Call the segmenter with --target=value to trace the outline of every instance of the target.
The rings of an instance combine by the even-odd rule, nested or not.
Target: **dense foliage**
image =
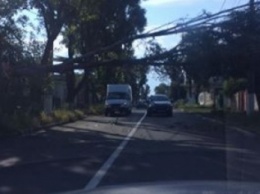
[[[201,88],[208,89],[211,87],[209,80],[213,77],[219,77],[225,80],[233,79],[237,80],[241,79],[246,80],[251,77],[253,71],[255,91],[257,95],[259,103],[260,101],[260,67],[258,63],[260,46],[260,11],[259,6],[256,6],[255,18],[252,29],[252,19],[250,10],[247,8],[243,10],[231,12],[228,16],[221,19],[216,24],[199,27],[196,29],[188,31],[182,34],[182,38],[175,51],[170,54],[165,61],[164,67],[159,70],[171,78],[172,82],[183,83],[183,72],[185,72],[185,79],[190,85],[193,84],[193,88],[197,89],[197,93]],[[233,87],[226,87],[224,89],[230,88],[230,91],[226,91],[226,93],[233,94]],[[249,68],[253,63],[253,70]],[[239,88],[248,89],[244,87]]]
[[[40,72],[30,71],[31,67],[53,66],[53,50],[54,42],[60,34],[63,36],[63,43],[67,46],[69,59],[73,59],[77,56],[84,55],[97,49],[108,46],[123,38],[130,37],[142,32],[146,24],[145,11],[140,5],[140,0],[117,0],[110,2],[103,0],[77,0],[73,1],[67,0],[62,1],[58,0],[18,0],[14,1],[0,1],[0,60],[1,64],[0,81],[0,110],[1,124],[5,128],[7,122],[11,122],[21,115],[31,116],[40,113],[43,109],[43,97],[52,85],[51,75],[44,74]],[[104,99],[106,87],[107,83],[130,83],[133,88],[134,97],[137,98],[145,93],[147,79],[146,74],[149,68],[140,64],[133,68],[129,68],[128,64],[122,64],[118,67],[108,66],[101,66],[94,69],[86,69],[77,76],[73,69],[67,69],[65,73],[67,85],[67,102],[74,107],[75,97],[79,94],[86,94],[81,103],[85,105],[90,103],[89,101],[98,103]],[[118,59],[134,58],[134,51],[132,47],[132,42],[127,42],[119,45],[108,51],[92,56],[81,62],[87,65],[94,62]],[[37,22],[29,21],[32,14],[36,15]],[[21,67],[26,70],[23,71],[13,71]],[[69,65],[76,65],[72,63]]]
[[[143,32],[146,25],[145,11],[140,4],[141,0],[62,0],[12,0],[0,2],[0,93],[0,108],[1,126],[7,117],[16,119],[20,115],[30,116],[43,111],[43,96],[51,85],[51,75],[39,72],[43,67],[53,67],[53,44],[60,34],[63,38],[63,43],[68,47],[68,58],[60,57],[59,61],[63,62],[64,69],[62,73],[66,80],[67,96],[67,101],[70,106],[74,107],[77,95],[84,94],[82,105],[98,104],[104,100],[106,85],[110,83],[128,83],[132,85],[134,99],[146,98],[150,90],[147,81],[148,65],[157,65],[157,71],[170,78],[172,82],[166,93],[173,99],[177,100],[185,95],[185,88],[190,93],[195,88],[197,92],[202,88],[209,89],[210,85],[209,79],[213,77],[222,77],[225,82],[225,94],[230,95],[240,89],[244,89],[251,83],[249,79],[253,78],[256,94],[260,102],[260,67],[258,63],[260,47],[260,13],[259,4],[256,5],[255,18],[252,22],[252,14],[248,8],[238,11],[233,11],[223,18],[217,19],[213,25],[206,25],[187,30],[182,34],[182,38],[177,47],[169,51],[160,48],[158,44],[150,42],[146,63],[133,63],[136,59],[134,55],[133,37]],[[37,23],[30,22],[30,13],[36,14]],[[82,72],[75,72],[74,67],[80,64]],[[155,89],[162,93],[162,85]],[[72,60],[79,56],[86,56],[78,60]],[[38,66],[39,71],[29,71]],[[112,63],[103,63],[115,60],[116,64]],[[182,86],[188,83],[188,89]],[[20,67],[27,68],[23,72]],[[45,38],[40,32],[44,32]],[[251,64],[255,64],[252,68]]]

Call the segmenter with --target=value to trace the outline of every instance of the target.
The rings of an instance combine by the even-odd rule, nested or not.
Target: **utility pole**
[[[250,0],[249,4],[250,8],[249,13],[249,53],[249,62],[248,79],[247,98],[247,107],[246,112],[247,110],[247,115],[251,115],[254,111],[255,101],[255,73],[254,48],[253,48],[255,32],[255,0]]]

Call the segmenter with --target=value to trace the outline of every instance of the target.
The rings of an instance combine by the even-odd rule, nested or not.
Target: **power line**
[[[181,19],[177,19],[166,23],[154,28],[147,31],[144,33],[151,33],[162,28],[167,27],[167,26],[176,24],[176,23],[181,21]],[[140,41],[136,46],[138,49],[141,44],[146,45],[147,45],[147,41],[141,39]]]
[[[118,44],[122,44],[131,41],[135,40],[140,39],[150,38],[158,36],[164,36],[173,34],[182,33],[183,32],[199,26],[200,25],[205,24],[211,21],[225,17],[232,11],[244,8],[248,6],[248,2],[247,4],[241,5],[236,7],[221,11],[217,13],[213,14],[203,14],[187,21],[182,23],[177,24],[173,27],[171,27],[167,29],[160,30],[152,33],[148,33],[140,34],[135,36],[122,39],[118,41],[113,44],[106,46],[91,52],[87,53],[80,58],[83,58],[88,57],[88,56],[102,52],[103,52],[112,48],[118,45]],[[167,25],[169,23],[162,25],[163,26]],[[192,23],[192,26],[188,26],[191,25]]]
[[[224,0],[221,6],[220,11],[222,11],[226,3],[226,0]]]
[[[73,59],[69,59],[64,61],[60,65],[56,65],[55,69],[59,67],[56,66],[62,66],[66,69],[67,66],[73,63],[88,63],[93,64],[96,62],[87,61],[88,57],[96,55],[102,53],[106,52],[112,49],[116,46],[131,42],[131,41],[141,39],[151,38],[161,36],[176,34],[198,29],[208,27],[216,27],[220,24],[215,22],[213,22],[223,18],[227,17],[230,13],[230,12],[248,7],[248,3],[243,5],[242,5],[225,10],[218,12],[214,14],[209,14],[205,13],[201,15],[187,21],[186,22],[178,23],[174,26],[169,28],[156,31],[152,33],[148,33],[140,34],[135,36],[129,37],[124,38],[112,44],[96,49],[81,56]],[[255,4],[260,4],[260,2],[256,2]],[[171,22],[167,22],[169,23],[162,25],[162,26],[166,25]],[[89,67],[89,65],[85,67]],[[158,27],[162,28],[161,26]]]
[[[229,15],[229,13],[235,10],[241,9],[249,6],[247,5],[249,4],[245,4],[243,5],[225,10],[219,12],[214,14],[205,14],[205,13],[201,15],[186,22],[180,23],[173,27],[155,32],[153,33],[147,33],[135,36],[134,39],[139,39],[152,37],[159,36],[163,36],[180,33],[191,29],[197,27],[198,27],[203,24],[210,24],[208,23],[217,20],[215,19],[220,19],[225,17]]]
[[[87,57],[90,55],[96,54],[100,52],[105,52],[103,51],[108,50],[119,44],[122,44],[131,41],[139,39],[149,38],[157,36],[163,36],[173,34],[180,33],[188,29],[189,25],[193,24],[192,28],[201,24],[206,23],[213,20],[219,19],[219,18],[227,16],[228,15],[223,15],[229,13],[234,10],[241,9],[248,6],[248,4],[246,4],[240,6],[221,11],[217,13],[208,15],[209,14],[203,14],[195,18],[191,19],[186,22],[181,23],[177,24],[173,27],[172,27],[155,32],[151,33],[145,33],[119,40],[116,42],[112,44],[95,50],[85,54],[80,58]],[[168,23],[163,25],[157,28],[161,28],[163,26],[167,25],[172,22],[168,22]]]
[[[241,0],[238,0],[237,2],[237,6],[240,4]]]
[[[150,33],[156,30],[158,30],[164,27],[168,26],[172,24],[174,24],[179,21],[180,21],[180,19],[176,19],[176,20],[168,22],[164,24],[159,26],[147,31],[146,33]]]

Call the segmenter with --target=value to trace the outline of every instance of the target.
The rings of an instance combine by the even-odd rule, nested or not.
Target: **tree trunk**
[[[258,105],[259,111],[260,113],[260,78],[259,74],[260,76],[260,71],[259,66],[256,71],[255,82],[255,92]]]
[[[189,99],[193,98],[192,89],[192,82],[191,78],[188,78],[188,95]]]
[[[79,83],[73,91],[73,98],[77,97],[76,96],[82,89],[85,85],[86,81],[87,83],[87,77],[88,79],[86,72],[83,77]]]
[[[198,99],[200,91],[200,86],[201,88],[200,84],[196,84],[195,95],[195,101],[198,105],[199,103]]]
[[[75,87],[75,77],[74,70],[73,69],[69,70],[66,74],[66,78],[67,90],[68,91],[67,96],[67,102],[71,105],[73,105],[75,97],[74,93]],[[70,61],[72,58],[73,60],[73,56],[74,54],[72,46],[73,46],[73,38],[71,34],[69,37],[68,35],[68,53]],[[73,66],[73,63],[71,63],[70,66]]]
[[[97,94],[97,90],[94,83],[92,82],[94,81],[91,81],[92,95],[92,102],[96,104],[97,103],[99,103],[99,99]]]
[[[85,94],[84,101],[85,99],[85,104],[87,107],[88,109],[90,106],[90,91],[89,76],[89,72],[85,70],[84,75],[85,73],[86,80],[85,85],[85,89],[84,96]]]
[[[44,110],[44,111],[48,113],[52,110],[53,106],[53,101],[52,90],[50,85],[51,79],[51,74],[49,73],[48,72],[45,76],[45,83],[47,84],[45,90],[46,90],[43,98]],[[45,47],[44,53],[41,61],[41,65],[45,67],[50,66],[52,66],[53,60],[53,46],[54,38],[50,37],[48,37],[47,43]]]
[[[48,38],[48,40],[44,50],[44,53],[41,61],[41,65],[46,66],[51,66],[53,61],[53,46],[54,38]]]
[[[76,96],[74,93],[75,87],[75,76],[73,71],[71,72],[72,71],[66,73],[66,77],[67,93],[68,91],[67,96],[67,101],[71,106],[74,102],[74,100]]]

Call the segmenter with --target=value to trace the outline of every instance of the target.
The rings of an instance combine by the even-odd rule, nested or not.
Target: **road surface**
[[[57,193],[74,190],[87,189],[104,186],[167,181],[236,180],[241,181],[260,182],[260,162],[259,148],[260,142],[258,136],[234,129],[229,128],[223,124],[206,119],[194,114],[175,112],[173,117],[144,117],[145,111],[137,110],[130,117],[114,118],[99,116],[88,117],[84,120],[44,130],[32,135],[5,139],[0,140],[0,193]]]

